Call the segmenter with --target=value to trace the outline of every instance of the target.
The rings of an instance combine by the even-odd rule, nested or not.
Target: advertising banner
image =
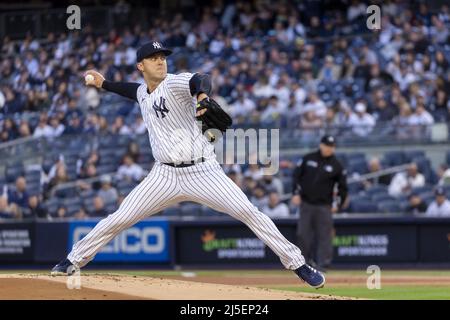
[[[257,263],[280,263],[278,257],[259,239],[244,225],[240,226],[236,225],[231,226],[223,225],[210,225],[206,226],[188,226],[177,228],[176,235],[177,263],[184,264],[229,264],[242,263],[246,264]],[[279,230],[290,240],[295,241],[295,227],[287,227],[283,226]]]
[[[142,221],[131,227],[125,230],[108,243],[97,255],[94,261],[103,262],[170,262],[169,245],[169,223],[165,220],[148,220]],[[69,228],[68,251],[70,251],[73,244],[88,234],[99,221],[77,221],[71,222]]]
[[[417,247],[416,249],[417,236],[416,227],[403,225],[399,226],[379,225],[361,225],[355,226],[345,225],[341,225],[336,228],[336,235],[333,241],[334,255],[333,262],[337,263],[342,262],[399,262],[416,261],[417,257]]]
[[[24,223],[0,223],[0,262],[12,262],[17,261],[24,262],[33,260],[34,242],[34,224],[22,222]]]
[[[450,224],[449,222],[439,225],[421,226],[420,230],[419,239],[419,254],[421,262],[450,262]]]

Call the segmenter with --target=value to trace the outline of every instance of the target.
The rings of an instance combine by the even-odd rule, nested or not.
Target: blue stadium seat
[[[7,183],[13,183],[17,178],[18,177],[24,174],[24,169],[22,165],[20,164],[21,165],[8,166],[5,171],[5,176]]]
[[[356,182],[354,183],[349,183],[348,186],[348,190],[350,194],[357,194],[365,189],[362,183],[360,182]]]
[[[170,207],[166,209],[162,212],[163,217],[164,216],[179,216],[180,214],[180,209],[177,207]]]
[[[405,160],[403,151],[389,151],[385,153],[384,156],[385,161],[388,166],[397,166],[405,163]]]
[[[197,216],[201,215],[202,211],[202,207],[200,204],[194,203],[182,203],[180,207],[181,214],[185,216]]]
[[[82,207],[82,205],[80,204],[71,204],[66,206],[67,212],[67,216],[72,216],[78,212]]]
[[[370,202],[352,202],[350,206],[350,211],[354,213],[376,213],[378,210],[377,204]]]
[[[374,185],[370,187],[370,188],[366,190],[366,194],[370,196],[371,196],[378,193],[383,193],[383,192],[387,194],[388,193],[388,189],[387,186],[383,185],[379,184],[381,185]]]
[[[225,214],[208,207],[204,207],[203,210],[203,215],[206,216],[211,217],[215,216],[220,217],[226,217],[227,215]]]
[[[57,189],[55,192],[55,196],[59,198],[68,198],[77,196],[77,188],[75,187],[70,187],[62,189]]]
[[[365,159],[356,158],[354,159],[350,159],[348,160],[347,169],[349,173],[355,173],[364,174],[368,173],[368,168],[367,163]]]
[[[378,203],[384,202],[387,201],[395,201],[395,199],[391,196],[389,194],[381,193],[377,193],[373,195],[371,199],[375,202]]]
[[[412,189],[412,192],[420,194],[423,193],[429,192],[433,192],[434,187],[431,185],[427,185],[420,187],[416,187]]]
[[[400,213],[402,212],[401,207],[398,201],[392,200],[386,200],[388,201],[384,201],[378,204],[378,212],[387,213]]]
[[[404,151],[404,158],[406,162],[413,162],[415,158],[416,159],[426,158],[425,153],[423,150],[407,150],[409,151]]]
[[[54,215],[56,212],[59,206],[59,204],[60,202],[58,198],[51,198],[45,202],[44,205],[44,206],[47,210],[49,214]]]
[[[118,208],[119,206],[115,203],[108,203],[110,204],[106,204],[105,209],[107,213],[107,214],[111,214],[115,212]]]

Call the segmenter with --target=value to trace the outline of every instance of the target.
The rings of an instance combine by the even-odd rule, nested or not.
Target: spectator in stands
[[[268,199],[267,195],[266,190],[263,185],[259,184],[257,184],[255,188],[253,190],[253,194],[251,198],[251,202],[259,209],[261,210],[262,208],[268,204]]]
[[[18,219],[21,217],[21,213],[18,206],[14,203],[9,203],[8,201],[8,197],[5,195],[0,195],[0,219]]]
[[[29,137],[31,136],[31,132],[30,127],[27,121],[22,121],[19,126],[19,137],[22,138]]]
[[[257,184],[258,183],[254,180],[249,172],[246,172],[244,175],[242,185],[242,189],[245,195],[249,198],[253,195],[253,191],[255,188]]]
[[[147,131],[147,129],[141,115],[136,115],[135,122],[132,127],[132,130],[134,134],[138,135],[145,134]]]
[[[33,135],[33,137],[38,138],[44,137],[46,138],[51,137],[53,132],[52,128],[48,125],[47,121],[47,117],[45,114],[41,114],[40,119],[38,125],[35,129]]]
[[[388,186],[390,184],[391,180],[391,175],[389,174],[383,174],[383,175],[365,180],[363,182],[365,188],[368,189],[374,185],[379,185],[379,184]],[[368,162],[369,174],[376,173],[377,173],[383,169],[380,162],[379,158],[375,157],[372,157]]]
[[[423,105],[418,105],[416,108],[415,112],[409,117],[409,122],[408,120],[409,125],[416,126],[425,126],[433,124],[434,122],[433,116],[427,111]]]
[[[32,219],[41,218],[47,218],[47,212],[41,203],[38,195],[33,195],[29,197],[28,203],[28,207],[23,210],[23,218],[28,218]]]
[[[450,185],[450,169],[448,165],[447,164],[443,164],[439,167],[438,172],[439,181],[438,184],[440,186],[446,186]]]
[[[419,172],[416,164],[412,162],[409,166],[406,172],[400,172],[395,175],[392,180],[388,188],[388,193],[392,196],[397,197],[403,194],[408,194],[412,189],[417,187],[421,187],[425,185],[425,179],[424,175]]]
[[[427,209],[427,205],[426,204],[423,200],[418,193],[412,192],[409,197],[408,200],[408,205],[406,209],[406,212],[412,214],[424,213]]]
[[[62,205],[59,205],[56,211],[55,216],[57,218],[67,218],[68,216],[68,211],[66,207],[67,206],[60,204]]]
[[[308,98],[308,102],[303,106],[302,112],[306,112],[311,111],[315,113],[318,118],[324,119],[326,115],[327,108],[324,102],[321,100],[316,92],[311,92]]]
[[[123,159],[123,163],[118,169],[117,174],[117,178],[120,180],[135,181],[139,181],[144,177],[145,173],[141,166],[140,166],[134,162],[132,157],[129,154],[125,155]]]
[[[87,213],[85,208],[83,207],[81,207],[73,216],[75,219],[80,220],[87,219],[89,217]]]
[[[111,133],[115,134],[126,135],[130,135],[132,132],[130,128],[125,124],[123,117],[119,116],[117,117],[116,117],[114,122],[111,128]]]
[[[50,122],[50,132],[49,137],[53,137],[53,138],[61,136],[65,130],[65,126],[61,123],[58,117],[54,116],[55,117],[51,117]]]
[[[341,73],[341,69],[339,65],[335,64],[333,57],[331,55],[327,55],[325,58],[325,63],[322,68],[319,72],[318,77],[319,80],[322,80],[327,82],[331,82],[336,81]]]
[[[93,207],[90,211],[89,209],[89,216],[92,217],[103,217],[107,215],[106,209],[105,208],[105,204],[101,197],[97,196],[94,199],[93,203]]]
[[[112,186],[112,180],[110,176],[104,175],[106,176],[102,176],[100,181],[101,183],[101,187],[97,194],[97,196],[101,198],[105,204],[117,203],[118,197],[118,193],[116,189]]]
[[[450,202],[447,198],[445,190],[443,187],[438,187],[435,191],[435,197],[436,195],[435,201],[432,202],[429,206],[426,212],[426,215],[432,217],[441,217],[445,216],[449,217],[450,215]]]
[[[65,164],[61,162],[58,162],[55,167],[55,171],[54,175],[46,186],[46,198],[49,198],[53,189],[54,188],[59,185],[68,182],[69,180]]]
[[[17,138],[19,134],[16,124],[11,118],[7,118],[4,120],[3,127],[3,132],[6,132],[7,134],[8,139],[4,140],[12,140]]]
[[[27,190],[26,179],[22,176],[21,176],[16,179],[15,186],[15,190],[10,190],[8,195],[8,199],[10,203],[14,203],[15,204],[21,208],[26,208],[28,205],[29,194]]]
[[[261,122],[270,123],[272,123],[278,120],[284,112],[284,108],[281,105],[276,95],[274,95],[270,97],[268,106],[266,108],[262,113],[261,116]]]
[[[265,190],[269,191],[270,192],[274,191],[281,195],[282,194],[284,193],[283,184],[279,178],[271,174],[267,174],[269,175],[263,175],[262,179],[258,182],[260,183],[264,186]]]
[[[253,100],[249,98],[247,93],[241,93],[238,98],[234,103],[230,105],[230,112],[233,117],[247,117],[256,109],[256,105],[254,101]]]
[[[269,192],[268,203],[267,205],[263,207],[262,211],[267,215],[272,218],[285,218],[289,217],[289,208],[285,203],[281,202],[279,196],[278,192],[275,191]]]
[[[369,135],[376,123],[375,118],[371,114],[367,113],[366,106],[363,102],[358,102],[355,106],[355,112],[350,114],[347,125],[352,128],[352,132],[361,137],[364,137]]]
[[[396,115],[396,111],[393,107],[388,105],[387,101],[384,99],[377,99],[375,102],[375,109],[374,113],[377,122],[385,122],[392,121]]]
[[[83,131],[82,122],[80,118],[76,113],[72,113],[70,117],[68,119],[68,125],[66,126],[63,134],[68,135],[78,135],[82,133]]]
[[[141,154],[139,144],[135,143],[137,142],[132,142],[128,145],[127,150],[127,154],[131,156],[134,162],[138,163],[140,159]]]

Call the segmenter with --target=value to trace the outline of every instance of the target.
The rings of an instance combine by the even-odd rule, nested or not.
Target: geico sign
[[[155,254],[160,253],[164,250],[165,244],[164,230],[159,227],[148,227],[138,228],[131,228],[124,231],[117,236],[100,251],[103,253],[118,253],[135,254],[140,253]],[[78,227],[74,229],[73,238],[73,242],[75,243],[90,232],[93,228],[89,227]],[[157,239],[150,243],[149,238]]]

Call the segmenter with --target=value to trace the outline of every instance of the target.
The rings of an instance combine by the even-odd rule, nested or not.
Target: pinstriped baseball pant
[[[285,268],[294,270],[306,263],[299,248],[287,240],[279,231],[270,218],[256,208],[237,185],[226,175],[216,160],[210,160],[189,167],[181,168],[176,168],[156,162],[148,176],[127,196],[117,210],[99,222],[91,232],[73,246],[72,250],[68,256],[69,261],[81,268],[94,258],[97,252],[117,235],[137,222],[181,201],[191,201],[206,205],[218,211],[226,213],[247,225],[280,259]]]

